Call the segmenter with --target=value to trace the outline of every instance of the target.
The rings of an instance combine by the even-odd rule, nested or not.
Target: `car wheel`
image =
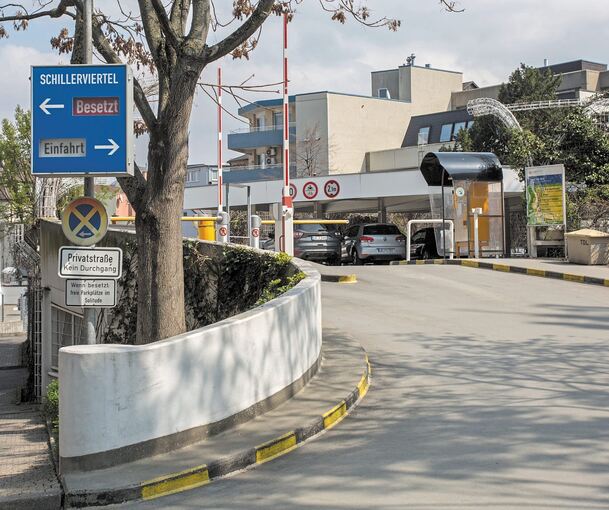
[[[357,250],[353,250],[352,255],[352,261],[353,265],[363,265],[363,261],[358,255]]]

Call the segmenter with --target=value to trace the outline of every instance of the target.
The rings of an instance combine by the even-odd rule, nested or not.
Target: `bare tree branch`
[[[149,131],[156,130],[157,119],[138,80],[134,78],[134,101]],[[110,45],[107,39],[104,35],[99,24],[96,22],[93,23],[93,41],[96,48],[108,63],[122,63],[122,61]]]
[[[47,10],[39,10],[29,13],[21,4],[8,4],[0,6],[0,12],[7,7],[13,7],[18,9],[14,15],[4,16],[0,16],[0,21],[4,22],[7,21],[17,21],[26,22],[26,27],[28,21],[43,17],[58,18],[64,15],[67,15],[74,18],[75,14],[67,10],[67,8],[75,6],[74,0],[61,0],[56,8]]]
[[[210,47],[206,47],[204,58],[205,57],[206,64],[212,62],[231,52],[248,39],[256,32],[269,15],[275,3],[275,0],[260,0],[252,14],[242,25],[220,42]]]
[[[188,37],[189,42],[193,43],[199,47],[199,51],[204,48],[208,32],[211,19],[211,13],[210,0],[193,0],[193,16],[191,28]]]
[[[156,15],[163,34],[168,42],[177,53],[180,49],[183,37],[179,36],[175,32],[167,15],[165,8],[160,0],[149,0],[151,3]]]
[[[147,43],[156,65],[157,69],[161,70],[164,66],[165,62],[165,55],[162,47],[163,37],[161,28],[159,22],[152,6],[150,5],[149,0],[138,0],[143,25]]]
[[[142,201],[146,187],[147,182],[142,173],[138,165],[134,163],[134,177],[120,177],[117,179],[121,187],[127,196],[128,200],[133,206],[136,212],[140,212]]]
[[[191,0],[174,0],[171,8],[170,19],[171,24],[174,30],[178,35],[183,36],[185,35],[186,25],[190,9],[191,4]]]

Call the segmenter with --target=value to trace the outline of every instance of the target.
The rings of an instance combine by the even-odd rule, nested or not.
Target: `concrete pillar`
[[[318,202],[313,203],[313,208],[314,218],[317,219],[323,219],[324,209],[322,204]]]
[[[378,200],[378,204],[377,221],[380,223],[386,223],[387,221],[387,210],[385,204],[384,198],[379,198]]]

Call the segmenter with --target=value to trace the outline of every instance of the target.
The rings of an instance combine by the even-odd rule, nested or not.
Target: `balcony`
[[[282,145],[283,141],[283,126],[266,126],[258,128],[252,127],[236,130],[228,134],[228,149],[239,151],[264,147],[277,147]],[[295,123],[290,123],[290,140],[295,139],[296,128]]]

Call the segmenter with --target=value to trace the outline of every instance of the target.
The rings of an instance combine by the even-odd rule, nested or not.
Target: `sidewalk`
[[[118,503],[141,499],[147,500],[205,485],[215,479],[270,460],[292,450],[306,441],[331,428],[346,416],[365,394],[369,384],[369,367],[364,351],[357,342],[337,331],[324,330],[324,342],[321,368],[309,383],[293,397],[274,409],[239,426],[178,450],[105,469],[85,472],[66,473],[63,478],[67,505],[83,506]]]
[[[59,509],[61,504],[61,492],[50,457],[46,427],[41,417],[38,405],[28,404],[16,404],[19,400],[20,388],[26,382],[28,375],[27,369],[21,366],[21,351],[25,336],[0,338],[0,508],[21,509]]]
[[[525,258],[505,258],[503,259],[476,259],[480,262],[490,262],[498,264],[504,264],[515,267],[520,267],[529,269],[533,269],[550,272],[563,273],[586,276],[593,278],[609,279],[609,266],[605,265],[586,265],[572,264],[564,260],[558,259],[545,259],[539,258],[535,259]]]

